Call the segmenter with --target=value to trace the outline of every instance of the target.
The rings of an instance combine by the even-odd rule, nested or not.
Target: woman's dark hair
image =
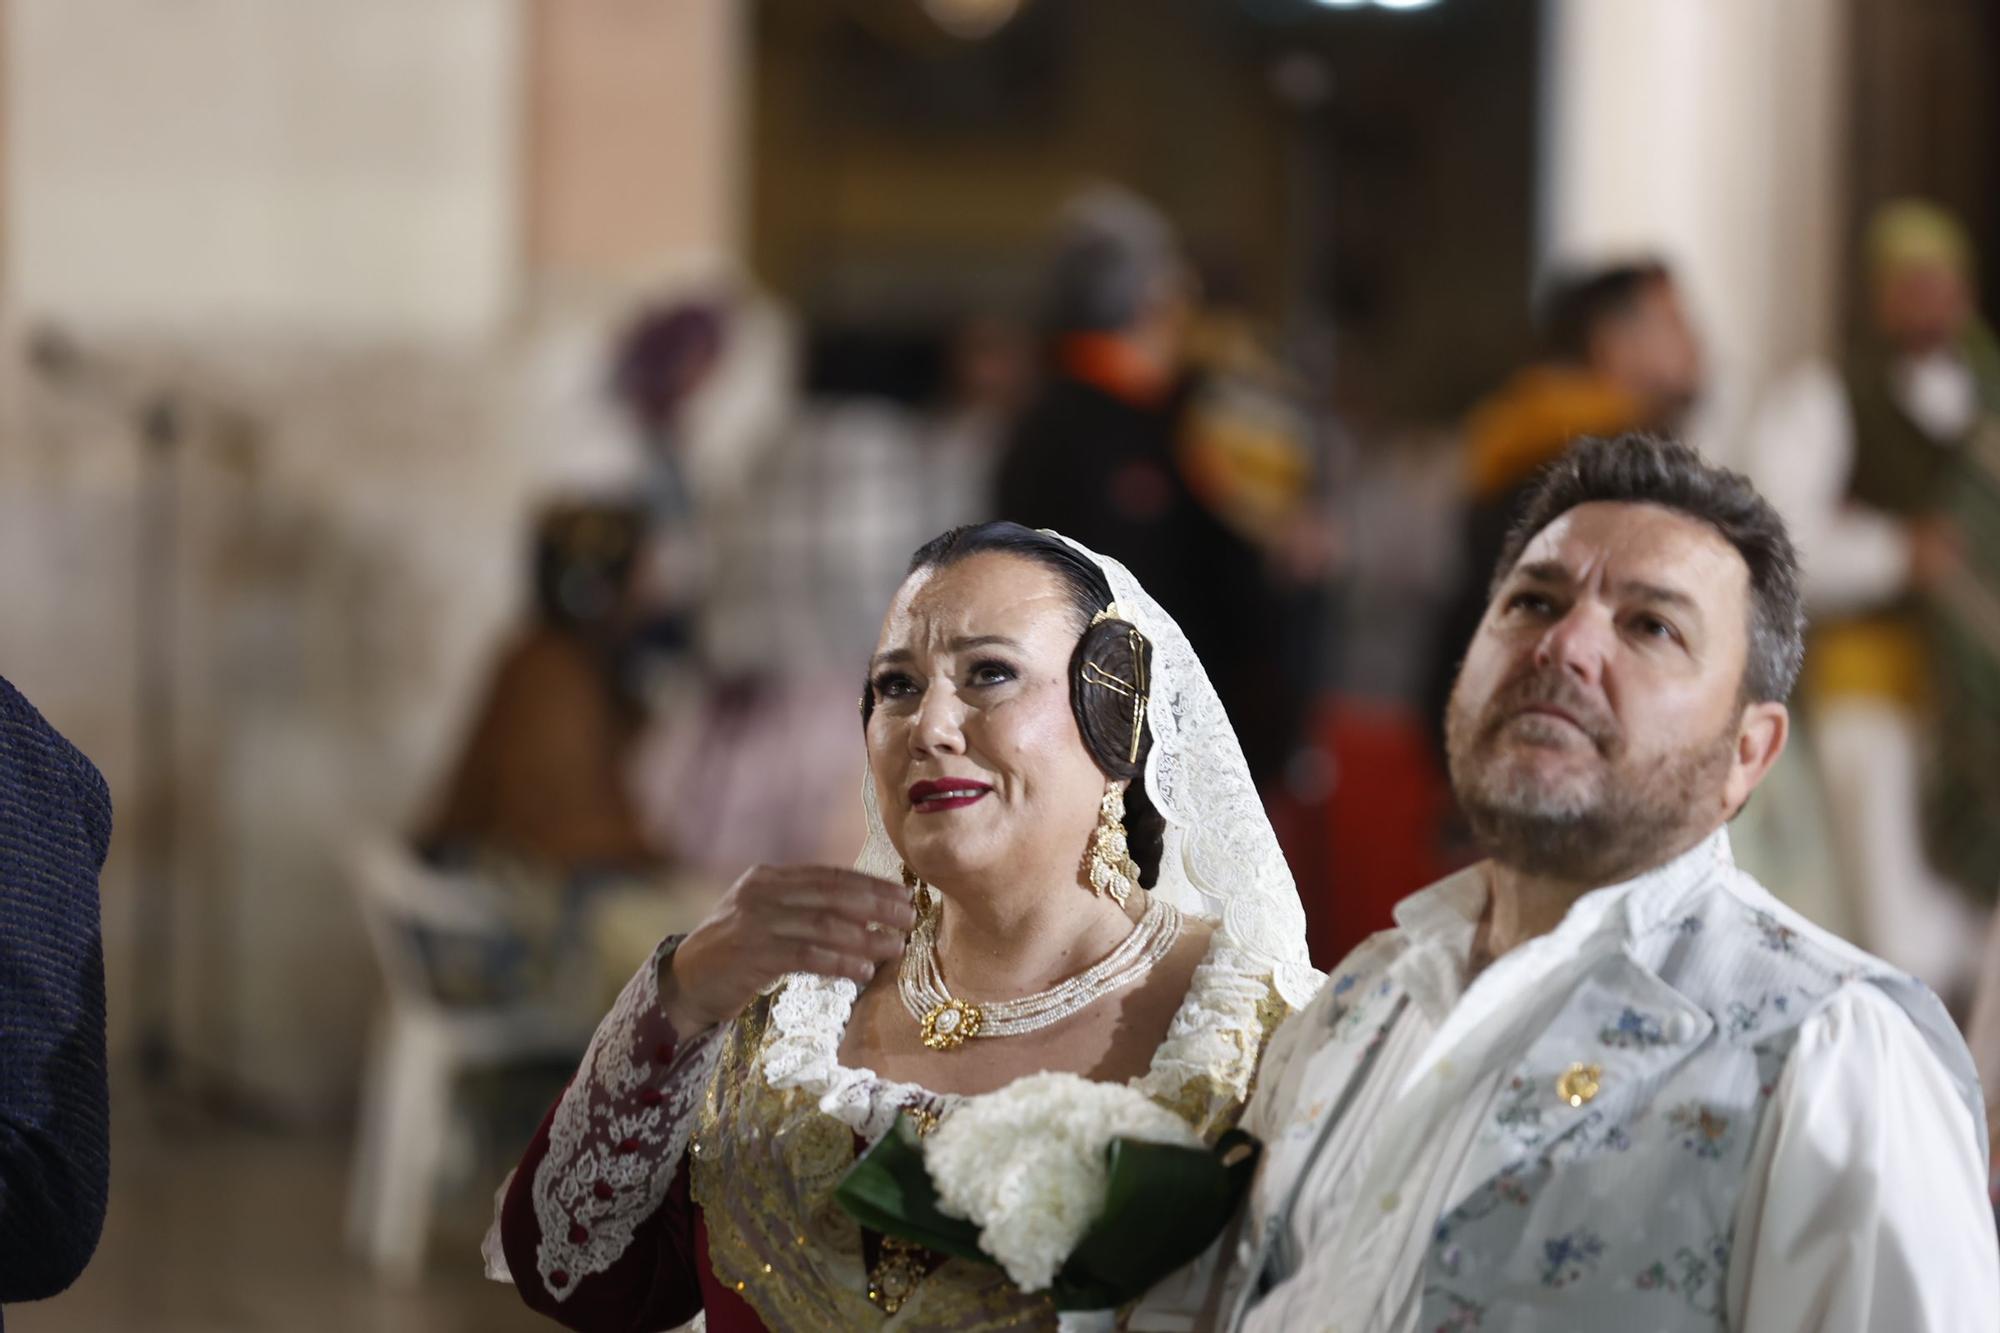
[[[1143,774],[1152,739],[1150,725],[1143,723],[1134,758],[1132,696],[1102,682],[1106,678],[1127,684],[1151,680],[1151,644],[1128,623],[1114,618],[1092,623],[1095,616],[1111,604],[1113,595],[1102,571],[1094,562],[1060,539],[1012,522],[992,522],[954,528],[922,545],[912,557],[908,572],[948,567],[977,554],[998,553],[1033,561],[1056,575],[1069,596],[1080,636],[1069,665],[1070,702],[1083,741],[1099,768],[1113,779],[1130,780],[1125,794],[1127,841],[1144,887],[1157,883],[1166,824],[1146,793]],[[873,711],[872,690],[864,686],[861,705],[864,727]]]
[[[1497,594],[1532,538],[1569,510],[1591,502],[1652,504],[1674,510],[1711,525],[1738,552],[1749,570],[1748,652],[1740,693],[1745,702],[1783,702],[1791,692],[1803,664],[1805,618],[1797,554],[1778,513],[1743,475],[1712,465],[1686,443],[1636,433],[1608,439],[1582,438],[1539,474],[1522,501],[1489,585],[1489,599]]]

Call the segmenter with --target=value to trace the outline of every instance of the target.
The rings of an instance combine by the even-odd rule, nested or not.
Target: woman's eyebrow
[[[990,646],[1002,646],[1020,649],[1022,645],[1016,640],[1004,635],[990,634],[989,635],[961,636],[948,642],[947,648],[955,652]],[[908,663],[914,659],[913,652],[905,647],[885,651],[874,656],[870,663],[870,671],[882,666]]]

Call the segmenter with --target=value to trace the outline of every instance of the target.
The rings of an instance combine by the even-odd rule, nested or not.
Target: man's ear
[[[1724,790],[1726,816],[1732,818],[1740,811],[1752,792],[1778,760],[1789,737],[1789,714],[1785,705],[1777,702],[1752,703],[1744,709],[1738,725],[1731,766]]]

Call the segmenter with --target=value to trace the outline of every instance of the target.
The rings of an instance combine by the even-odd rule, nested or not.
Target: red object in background
[[[1270,802],[1274,826],[1295,875],[1306,916],[1309,948],[1315,966],[1329,970],[1369,935],[1392,925],[1394,903],[1456,869],[1440,848],[1450,797],[1423,725],[1413,709],[1399,704],[1332,698],[1314,711],[1310,741],[1327,763],[1331,779],[1323,798],[1307,801],[1285,791]]]

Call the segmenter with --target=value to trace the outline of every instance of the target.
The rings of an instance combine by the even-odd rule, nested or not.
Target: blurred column
[[[1728,456],[1748,400],[1774,373],[1835,343],[1842,256],[1840,149],[1845,131],[1844,4],[1822,0],[1546,0],[1539,249],[1543,262],[1654,251],[1673,261],[1690,292],[1711,359],[1713,389],[1697,429],[1707,447]]]
[[[744,5],[734,0],[531,0],[527,247],[531,270],[560,286],[588,286],[728,263],[740,254],[746,84]]]

